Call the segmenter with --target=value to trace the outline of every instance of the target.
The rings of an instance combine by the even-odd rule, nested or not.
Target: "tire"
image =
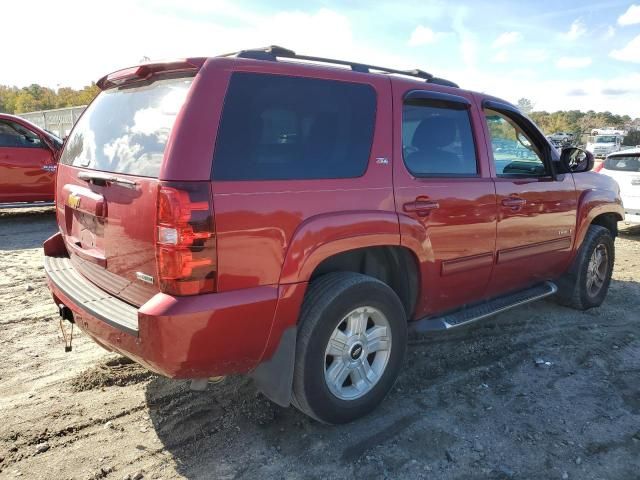
[[[323,423],[335,424],[348,423],[373,411],[389,392],[396,380],[403,363],[407,342],[407,321],[404,308],[398,297],[390,287],[375,278],[351,272],[336,272],[321,276],[311,284],[303,302],[297,338],[293,385],[293,404],[304,413]]]
[[[596,225],[591,225],[588,230],[578,253],[570,270],[558,281],[559,291],[557,297],[558,303],[579,310],[586,310],[601,305],[607,294],[611,279],[615,257],[614,239],[607,228]],[[606,253],[606,258],[598,264],[603,268],[598,269],[597,282],[593,281],[593,266],[592,262],[597,251]]]

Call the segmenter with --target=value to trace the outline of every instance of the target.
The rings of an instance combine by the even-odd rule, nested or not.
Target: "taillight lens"
[[[213,210],[208,182],[162,182],[159,187],[158,195],[156,229],[156,250],[158,277],[161,291],[175,295],[191,295],[214,292],[216,288],[216,272],[217,268],[216,245]]]
[[[594,172],[599,172],[603,169],[604,165],[605,162],[603,160],[602,162],[595,165],[593,169]]]

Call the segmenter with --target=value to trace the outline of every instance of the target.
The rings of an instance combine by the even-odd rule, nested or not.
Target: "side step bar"
[[[522,305],[553,295],[557,292],[558,288],[554,283],[548,281],[530,288],[467,307],[463,309],[437,317],[429,317],[412,322],[409,327],[413,331],[419,333],[423,333],[440,330],[446,330],[469,324],[503,312],[515,307]]]
[[[14,203],[0,203],[0,209],[21,208],[47,207],[55,206],[55,202],[33,202],[29,203],[21,202],[23,203],[18,202]]]

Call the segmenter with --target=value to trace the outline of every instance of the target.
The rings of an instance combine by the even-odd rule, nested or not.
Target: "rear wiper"
[[[102,173],[94,172],[96,173],[88,172],[80,172],[77,177],[78,178],[87,182],[92,183],[96,185],[103,186],[108,183],[121,185],[126,188],[134,189],[138,186],[136,182],[128,179],[112,175]]]

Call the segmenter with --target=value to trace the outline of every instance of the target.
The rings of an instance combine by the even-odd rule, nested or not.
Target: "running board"
[[[45,207],[50,207],[55,206],[55,202],[41,202],[21,203],[17,202],[15,203],[0,203],[0,209],[19,208],[24,208]]]
[[[441,330],[447,330],[469,324],[503,312],[515,307],[529,303],[555,294],[559,288],[553,283],[548,281],[527,289],[500,297],[447,314],[437,317],[429,317],[410,323],[410,329],[415,332],[420,333]]]

